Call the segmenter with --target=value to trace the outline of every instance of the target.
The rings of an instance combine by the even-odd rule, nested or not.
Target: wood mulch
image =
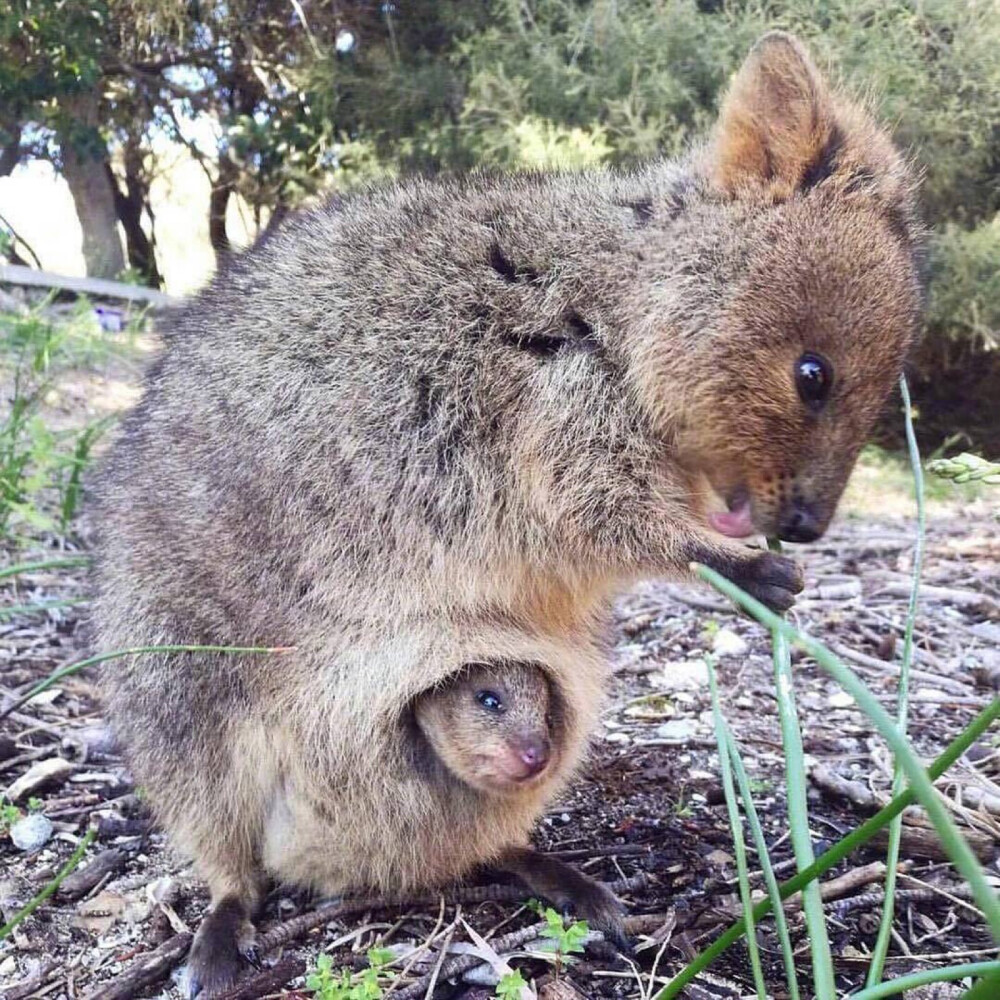
[[[616,613],[615,675],[587,770],[538,826],[536,843],[619,888],[637,948],[625,959],[597,939],[553,981],[550,960],[537,954],[540,920],[509,883],[434,894],[393,905],[355,899],[339,910],[276,887],[260,922],[262,967],[228,997],[306,996],[303,975],[324,949],[338,967],[362,968],[364,954],[375,942],[394,949],[406,974],[395,978],[395,998],[424,996],[433,976],[437,997],[487,997],[504,959],[534,980],[545,996],[648,997],[739,915],[738,890],[711,722],[702,654],[716,648],[725,710],[742,748],[779,878],[794,872],[784,806],[783,769],[767,635],[706,589],[652,581],[623,596]],[[0,787],[51,833],[37,850],[22,850],[0,832],[0,912],[8,920],[55,876],[89,827],[98,831],[82,866],[0,945],[0,998],[180,997],[184,954],[207,903],[205,888],[155,829],[104,727],[91,672],[66,679],[0,722]],[[988,515],[954,511],[930,522],[909,726],[918,753],[931,760],[1000,688],[1000,525]],[[802,551],[808,587],[793,612],[796,622],[845,656],[892,712],[914,534],[908,519],[844,519],[824,540]],[[892,760],[864,717],[812,661],[799,657],[796,666],[817,854],[845,834],[888,799]],[[887,974],[997,957],[987,929],[918,809],[905,817],[898,912]],[[828,875],[824,895],[839,984],[846,990],[861,985],[880,920],[883,845],[874,845]],[[8,703],[85,649],[79,604],[27,615],[0,616],[0,697]],[[1000,740],[996,733],[978,743],[939,786],[993,880],[1000,886],[997,853],[1000,819]],[[86,589],[84,569],[41,571],[0,581],[0,607],[79,599]],[[753,993],[743,944],[735,946],[684,994],[696,1000],[742,997]],[[774,997],[786,996],[779,947],[768,920],[757,931]],[[808,991],[808,941],[795,903],[788,910],[803,986]]]

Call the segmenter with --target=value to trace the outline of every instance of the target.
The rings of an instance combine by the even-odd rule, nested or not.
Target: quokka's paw
[[[623,921],[624,906],[618,898],[604,885],[571,868],[572,875],[565,875],[558,891],[549,889],[548,895],[565,916],[586,921],[592,929],[601,931],[607,940],[621,952],[629,955],[632,951],[632,946],[626,933]]]
[[[224,899],[203,919],[192,944],[187,965],[187,993],[190,1000],[206,1000],[230,988],[253,966],[258,964],[257,953],[253,943],[252,927],[247,920],[243,906],[236,899]]]
[[[733,571],[725,575],[749,594],[775,612],[782,613],[793,605],[796,595],[803,589],[804,581],[801,569],[794,560],[768,551],[734,564]]]

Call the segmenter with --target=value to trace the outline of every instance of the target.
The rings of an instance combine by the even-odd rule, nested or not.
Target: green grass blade
[[[794,954],[780,893],[780,888],[769,856],[763,831],[753,799],[749,779],[732,732],[726,723],[727,745],[751,834],[760,863],[775,922],[777,935],[780,943],[790,1000],[799,1000],[800,992],[797,980]]]
[[[897,723],[900,734],[905,737],[907,730],[910,669],[913,657],[913,637],[923,560],[926,525],[923,477],[919,451],[913,427],[911,401],[905,377],[901,377],[900,386],[904,407],[906,440],[914,479],[914,492],[917,511],[917,535],[915,545],[911,588],[905,625],[903,649],[898,688],[897,707]],[[895,894],[902,830],[902,816],[890,823],[886,867],[885,894],[881,924],[873,952],[866,983],[869,988],[881,981],[886,957],[888,953],[894,917]],[[899,795],[905,784],[903,771],[898,757],[894,762],[892,796]]]
[[[962,995],[961,1000],[995,1000],[1000,994],[1000,971],[987,974],[981,980]]]
[[[798,870],[802,871],[814,863],[815,859],[809,823],[807,800],[807,782],[804,765],[804,754],[794,694],[794,684],[787,636],[780,631],[772,629],[773,660],[778,709],[785,758],[787,805],[792,846]],[[813,968],[814,989],[817,1000],[837,1000],[832,955],[829,943],[819,886],[815,881],[802,888],[803,911],[807,927]],[[769,548],[780,552],[780,542],[769,540]]]
[[[39,561],[29,563],[24,563],[0,569],[0,579],[3,579],[31,572],[84,566],[90,563],[90,556],[74,556],[56,559]]]
[[[755,933],[752,898],[743,832],[734,784],[726,724],[722,714],[715,669],[714,658],[708,655],[705,659],[709,680],[714,726],[719,755],[720,768],[726,805],[734,847],[741,899],[746,927],[746,940],[756,989],[759,1000],[766,1000],[766,987]]]
[[[1000,973],[1000,961],[990,961],[925,970],[896,978],[890,981],[866,988],[859,992],[851,995],[850,1000],[881,1000],[886,997],[894,996],[919,986],[961,979],[970,976],[992,976]]]
[[[16,616],[33,614],[55,609],[77,606],[87,603],[87,598],[68,599],[45,601],[32,604],[0,607],[0,620],[5,620]]]
[[[784,900],[799,892],[804,885],[824,874],[867,843],[894,818],[917,801],[915,793],[908,788],[852,832],[832,846],[808,868],[779,885],[779,897]],[[1000,698],[996,698],[982,710],[933,762],[927,770],[928,780],[935,781],[948,771],[974,743],[982,737],[1000,716]],[[656,996],[655,1000],[673,1000],[689,984],[745,933],[745,922],[740,918],[682,969]],[[758,921],[772,911],[771,899],[764,899],[754,907],[754,918]],[[994,995],[984,995],[975,1000],[994,1000]]]
[[[851,695],[879,732],[901,764],[911,787],[935,828],[943,846],[955,867],[970,886],[974,900],[985,916],[994,939],[1000,942],[1000,900],[987,881],[977,859],[942,802],[918,759],[892,719],[858,676],[821,643],[799,632],[726,578],[707,567],[695,563],[693,568],[698,575],[734,601],[764,625],[783,634],[786,639],[802,648]]]
[[[25,919],[57,890],[66,877],[76,868],[88,846],[92,843],[96,836],[96,829],[91,828],[85,835],[67,862],[54,878],[31,900],[6,923],[0,929],[0,940],[4,939],[13,931],[15,927]]]
[[[123,649],[93,656],[58,669],[33,687],[17,701],[0,712],[0,720],[19,708],[32,698],[63,678],[90,666],[114,659],[134,655],[149,653],[172,653],[209,652],[229,654],[279,654],[291,651],[295,647],[247,647],[212,645],[152,645]]]

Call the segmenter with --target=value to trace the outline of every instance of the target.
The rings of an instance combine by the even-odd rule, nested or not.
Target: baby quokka
[[[199,929],[191,959],[193,982],[213,991],[239,974],[238,950],[269,876],[335,893],[352,887],[398,891],[454,880],[484,862],[517,866],[535,820],[577,769],[598,714],[606,673],[605,637],[611,597],[642,576],[686,573],[692,560],[714,567],[775,609],[787,609],[802,583],[794,562],[741,544],[754,531],[809,542],[826,529],[858,451],[897,378],[920,316],[912,177],[887,136],[860,107],[832,92],[793,37],[772,33],[757,43],[731,85],[712,134],[682,159],[636,170],[403,182],[292,218],[171,317],[165,347],[97,485],[101,533],[94,624],[102,648],[199,643],[295,647],[286,656],[137,654],[104,674],[108,713],[163,826],[208,879],[214,907]],[[558,737],[515,750],[472,726],[470,742],[436,724],[459,689],[433,689],[488,665],[533,664],[558,709]],[[605,893],[564,868],[520,870],[545,895],[571,897],[579,915],[614,933],[619,920]],[[537,772],[498,788],[523,767]]]

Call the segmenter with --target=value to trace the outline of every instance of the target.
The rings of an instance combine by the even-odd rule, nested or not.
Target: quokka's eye
[[[484,690],[476,693],[476,700],[487,710],[491,712],[498,713],[503,710],[503,702],[499,695],[492,691]]]
[[[827,359],[817,354],[805,353],[795,363],[795,378],[797,391],[803,402],[812,410],[819,410],[828,398],[833,382],[833,372],[832,367]]]

